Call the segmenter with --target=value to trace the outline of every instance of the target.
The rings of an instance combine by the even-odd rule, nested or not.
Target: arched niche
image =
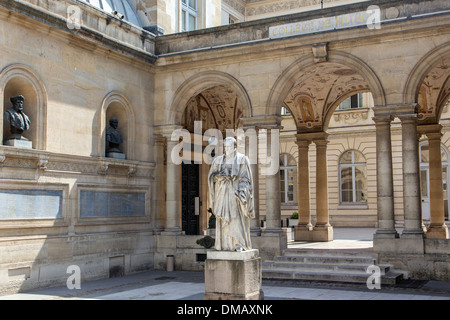
[[[127,159],[134,159],[134,144],[135,134],[134,136],[135,120],[134,113],[131,105],[128,99],[121,93],[115,91],[110,93],[104,98],[101,109],[100,123],[99,144],[100,156],[105,157],[107,148],[106,137],[106,129],[110,126],[109,122],[111,118],[116,118],[118,121],[118,127],[123,139],[123,143],[119,146],[119,150],[124,153]]]
[[[45,88],[42,82],[34,71],[27,66],[15,64],[7,67],[0,72],[0,101],[3,102],[0,117],[2,124],[0,134],[3,143],[10,135],[10,126],[4,117],[5,111],[12,108],[10,97],[20,95],[24,96],[24,112],[30,119],[31,124],[29,130],[23,132],[23,136],[32,142],[33,149],[46,150],[46,134],[47,118],[46,116],[47,96]]]

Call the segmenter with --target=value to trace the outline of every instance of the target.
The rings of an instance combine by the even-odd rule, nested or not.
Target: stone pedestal
[[[126,157],[124,153],[118,152],[107,152],[106,157],[118,159],[126,159]]]
[[[310,226],[300,226],[298,225],[294,227],[294,240],[297,241],[312,241],[313,239],[312,234],[313,236],[312,229],[314,229]]]
[[[315,242],[326,242],[333,241],[333,237],[334,233],[333,231],[333,227],[328,225],[326,226],[318,226],[316,225],[312,231],[312,241]]]
[[[20,139],[9,139],[5,141],[5,145],[11,146],[15,147],[20,148],[32,149],[32,141]]]
[[[223,251],[208,251],[205,263],[205,289],[204,300],[263,300],[263,291],[261,290],[262,276],[261,258],[259,256],[259,250],[253,249],[246,251],[239,252]]]

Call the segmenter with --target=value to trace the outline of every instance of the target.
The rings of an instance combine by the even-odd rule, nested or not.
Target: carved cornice
[[[22,149],[5,146],[0,146],[0,166],[4,168],[25,169],[34,169],[49,173],[99,175],[123,176],[148,178],[153,179],[155,163],[148,162],[100,157],[89,157],[61,154],[32,149]]]

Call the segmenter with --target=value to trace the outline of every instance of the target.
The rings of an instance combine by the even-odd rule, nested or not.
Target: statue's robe
[[[216,158],[212,163],[208,178],[209,194],[209,206],[211,207],[216,218],[216,228],[215,249],[220,251],[251,250],[250,227],[250,220],[255,217],[254,208],[253,179],[248,158],[244,155],[236,152],[232,161],[226,161],[225,155]],[[242,194],[242,198],[237,195]]]

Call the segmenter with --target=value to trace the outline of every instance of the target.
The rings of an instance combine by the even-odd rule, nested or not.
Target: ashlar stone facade
[[[324,9],[315,8],[316,2],[300,8],[285,0],[278,8],[273,1],[194,1],[198,11],[197,30],[179,33],[184,1],[136,1],[133,6],[140,26],[83,0],[0,2],[0,96],[4,111],[11,107],[9,97],[21,94],[25,97],[24,109],[33,126],[23,135],[33,143],[29,149],[0,145],[0,291],[7,292],[66,283],[68,266],[79,265],[83,281],[164,267],[168,256],[174,256],[176,270],[203,270],[206,250],[196,242],[210,231],[207,195],[208,163],[177,164],[172,155],[181,141],[171,138],[176,129],[184,129],[204,150],[208,140],[194,136],[195,120],[202,123],[201,136],[209,129],[252,130],[265,137],[266,149],[258,147],[257,154],[266,159],[280,130],[278,150],[272,154],[283,169],[267,175],[263,164],[252,165],[255,180],[255,205],[257,218],[252,223],[252,242],[263,260],[282,253],[290,235],[284,220],[299,212],[292,238],[301,241],[333,241],[333,226],[375,226],[374,251],[379,262],[391,263],[418,279],[449,280],[448,197],[446,188],[448,173],[450,73],[449,1],[371,1],[379,8],[380,28],[368,28],[366,24],[347,25],[340,28],[274,38],[270,28],[367,12],[367,2],[325,2]],[[124,141],[120,147],[126,159],[107,158],[105,134],[110,118],[117,118]],[[222,6],[247,21],[221,27]],[[5,141],[10,133],[1,111],[0,137]]]

